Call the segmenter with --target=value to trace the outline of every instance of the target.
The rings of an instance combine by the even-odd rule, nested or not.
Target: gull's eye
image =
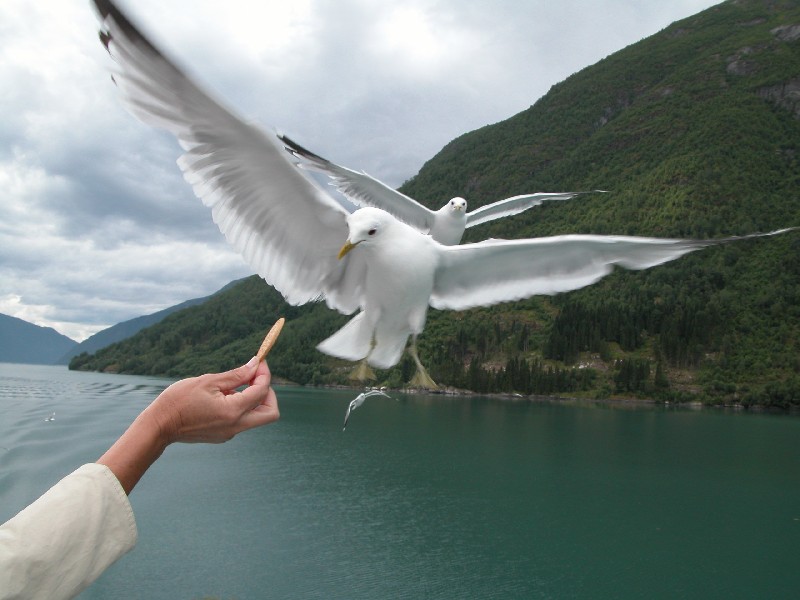
[[[373,228],[368,231],[368,235],[371,236],[375,235],[375,234],[377,230],[374,228]]]

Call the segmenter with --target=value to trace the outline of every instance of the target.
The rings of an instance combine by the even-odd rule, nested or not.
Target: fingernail
[[[258,357],[254,356],[248,361],[245,366],[246,366],[249,368],[256,366],[257,362],[257,358]]]

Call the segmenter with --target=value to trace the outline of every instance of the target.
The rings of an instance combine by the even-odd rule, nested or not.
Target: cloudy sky
[[[119,0],[119,4],[157,45],[241,115],[283,132],[337,163],[362,170],[398,187],[454,137],[521,112],[571,73],[718,2],[709,0],[407,0]],[[123,110],[109,76],[112,64],[97,38],[97,21],[89,0],[1,0],[0,5],[0,143],[0,312],[53,328],[78,341],[112,324],[212,293],[230,281],[252,272],[227,246],[206,209],[185,184],[175,163],[180,150],[171,136],[144,126]]]

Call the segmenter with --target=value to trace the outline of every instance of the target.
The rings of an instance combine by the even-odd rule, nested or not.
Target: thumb
[[[249,362],[241,366],[225,372],[219,373],[213,376],[215,384],[223,391],[231,391],[242,385],[250,383],[257,370],[257,361],[255,356]]]

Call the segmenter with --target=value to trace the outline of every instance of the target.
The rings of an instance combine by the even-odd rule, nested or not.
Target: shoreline
[[[723,410],[735,412],[746,412],[764,414],[789,415],[800,415],[800,407],[793,406],[786,408],[758,405],[746,405],[739,403],[706,404],[698,400],[685,402],[663,401],[646,398],[586,398],[570,396],[539,395],[535,394],[528,395],[511,392],[479,393],[468,390],[448,387],[440,390],[428,390],[420,388],[390,388],[375,386],[327,385],[303,385],[283,380],[275,384],[324,389],[350,390],[357,394],[366,389],[373,389],[410,395],[420,395],[454,397],[481,397],[504,401],[517,402],[546,403],[573,406],[587,406],[635,409],[654,408],[668,408],[698,411],[703,410]]]

